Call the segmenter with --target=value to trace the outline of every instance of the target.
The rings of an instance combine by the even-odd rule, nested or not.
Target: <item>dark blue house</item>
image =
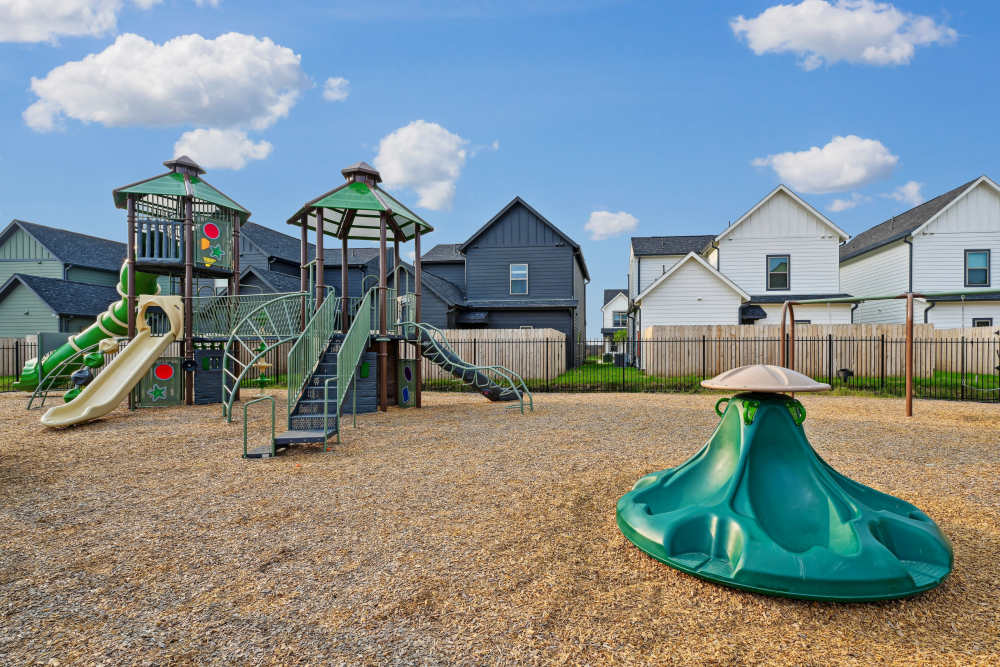
[[[586,323],[585,290],[590,277],[579,245],[519,197],[515,198],[463,243],[437,245],[421,258],[424,272],[453,286],[446,322],[430,323],[450,328],[553,328],[566,334],[568,359],[581,363],[585,352],[584,340]]]

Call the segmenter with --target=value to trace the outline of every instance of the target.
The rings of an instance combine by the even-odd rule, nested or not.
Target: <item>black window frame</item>
[[[773,254],[766,255],[765,264],[765,285],[766,291],[782,291],[786,292],[790,291],[791,280],[790,279],[790,254]],[[787,268],[785,272],[786,280],[786,286],[783,288],[777,288],[771,287],[771,279],[770,260],[773,258],[784,258],[786,263]]]
[[[991,249],[966,249],[964,252],[964,286],[973,288],[980,287],[991,287]],[[986,253],[986,264],[985,268],[986,274],[986,280],[985,284],[978,283],[974,284],[970,284],[968,275],[970,270],[968,262],[969,253]],[[984,270],[978,268],[974,270]]]
[[[993,317],[973,317],[971,321],[971,326],[975,328],[978,327],[982,327],[989,328],[993,327]]]

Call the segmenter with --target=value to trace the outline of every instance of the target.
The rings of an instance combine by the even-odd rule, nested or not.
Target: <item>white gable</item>
[[[965,233],[1000,233],[1000,187],[987,177],[981,177],[978,181],[920,227],[913,232],[913,236],[920,234]]]
[[[691,252],[666,271],[636,298],[636,302],[640,302],[666,283],[673,277],[682,272],[686,275],[691,275],[692,271],[702,273],[706,278],[716,282],[722,287],[739,295],[742,300],[749,300],[750,296],[725,276],[719,272],[700,256]]]
[[[720,241],[725,238],[738,239],[769,237],[789,237],[800,236],[837,238],[839,242],[848,238],[848,234],[784,186],[780,185],[727,229],[717,236],[716,241]]]
[[[652,285],[637,300],[640,310],[640,323],[643,328],[661,325],[696,325],[737,324],[739,320],[739,306],[750,298],[730,281],[716,271],[701,258],[691,253]]]

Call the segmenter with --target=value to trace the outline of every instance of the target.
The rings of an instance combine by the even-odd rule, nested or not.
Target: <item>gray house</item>
[[[20,338],[30,334],[53,332],[76,333],[92,324],[97,315],[106,311],[109,305],[120,298],[114,287],[109,286],[75,282],[20,273],[14,273],[0,288],[0,337]]]
[[[424,272],[449,283],[455,289],[447,320],[438,326],[465,328],[553,328],[566,334],[568,358],[581,364],[585,353],[584,339],[586,322],[585,289],[590,277],[579,245],[519,197],[515,198],[462,244],[437,244],[421,258]]]

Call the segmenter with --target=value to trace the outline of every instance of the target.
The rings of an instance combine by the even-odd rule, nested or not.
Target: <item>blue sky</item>
[[[1000,8],[993,3],[839,1],[702,3],[567,1],[331,3],[181,0],[35,0],[46,11],[38,17],[12,13],[23,0],[0,0],[0,219],[19,218],[124,240],[124,216],[111,205],[111,188],[158,173],[178,142],[212,165],[206,179],[252,210],[254,221],[285,231],[284,220],[303,202],[341,182],[339,168],[359,160],[373,161],[396,181],[394,191],[437,228],[425,244],[462,241],[517,194],[581,244],[593,278],[588,288],[588,332],[598,331],[601,289],[624,285],[628,235],[717,233],[782,181],[851,234],[984,173],[1000,178],[997,73]],[[622,224],[622,234],[586,229],[593,212],[598,222]],[[328,78],[348,80],[333,87],[333,101],[323,96]]]

